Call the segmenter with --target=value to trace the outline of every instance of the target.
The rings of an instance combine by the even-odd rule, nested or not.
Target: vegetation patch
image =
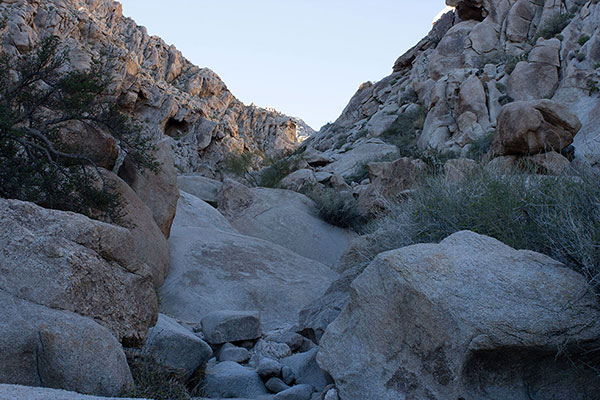
[[[419,107],[413,110],[402,113],[398,117],[388,129],[382,133],[381,137],[387,142],[396,146],[400,152],[400,156],[410,156],[416,153],[417,149],[418,132],[423,129],[427,113],[426,109],[423,107]]]
[[[340,192],[332,188],[314,186],[303,191],[304,194],[315,202],[318,211],[321,218],[330,224],[340,227],[353,229],[360,232],[364,223],[364,218],[359,209],[358,202],[349,192]]]
[[[538,30],[537,34],[534,38],[533,43],[535,44],[539,38],[550,39],[555,37],[563,31],[569,24],[574,15],[569,13],[556,13],[549,18]]]
[[[127,159],[140,168],[158,172],[161,167],[154,156],[156,149],[149,138],[143,136],[140,128],[131,122],[128,117],[120,113],[115,98],[108,93],[108,88],[111,83],[111,60],[107,58],[94,60],[88,70],[67,72],[62,71],[70,58],[66,51],[59,51],[59,40],[56,36],[42,39],[35,50],[21,57],[14,57],[0,53],[0,197],[30,201],[47,208],[72,211],[92,217],[107,215],[114,221],[119,217],[119,205],[122,199],[106,185],[98,168],[90,156],[76,152],[63,139],[62,131],[66,124],[76,122],[91,130],[97,130],[112,135],[121,150],[126,153]]]
[[[417,243],[438,242],[455,232],[469,230],[495,238],[516,249],[527,249],[545,254],[582,273],[596,289],[600,289],[600,179],[588,172],[578,172],[573,176],[544,176],[515,173],[508,175],[478,170],[459,182],[447,180],[441,173],[424,180],[417,191],[405,202],[394,205],[391,212],[375,221],[371,227],[372,232],[381,229],[377,242],[380,247],[372,250],[373,256],[381,252]]]

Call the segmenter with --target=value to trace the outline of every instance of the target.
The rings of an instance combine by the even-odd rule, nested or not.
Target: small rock
[[[284,382],[288,385],[292,385],[295,381],[295,375],[292,369],[288,366],[283,366],[281,371],[281,375]]]
[[[266,357],[275,359],[279,359],[290,356],[292,352],[290,348],[287,344],[283,343],[279,343],[265,340],[260,340],[254,348],[256,355],[260,357]]]
[[[275,377],[273,377],[268,380],[265,385],[268,390],[273,393],[278,393],[286,390],[290,388],[290,386],[289,386],[280,379]]]
[[[274,400],[310,400],[314,390],[312,386],[307,384],[301,384],[281,392],[277,394],[274,398]]]
[[[227,344],[223,345],[219,353],[219,362],[228,361],[232,361],[238,363],[243,363],[249,360],[250,354],[248,350],[242,347],[235,346],[230,343],[225,343]]]
[[[208,342],[212,344],[218,344],[252,339],[256,339],[262,335],[262,331],[259,313],[250,311],[217,311],[209,314],[204,317],[201,322],[203,331],[206,336]]]
[[[159,314],[157,324],[149,330],[149,337],[143,349],[144,353],[148,354],[154,358],[160,363],[171,368],[186,370],[185,371],[188,377],[201,365],[207,362],[213,353],[211,347],[175,320],[163,314]]]
[[[280,363],[272,359],[268,358],[262,358],[259,362],[257,368],[256,368],[258,373],[261,378],[266,379],[279,376],[281,371],[282,367]]]
[[[288,332],[278,332],[267,335],[264,339],[268,341],[279,343],[283,343],[287,344],[291,351],[294,352],[299,349],[303,345],[304,337],[294,332]]]
[[[317,363],[316,358],[319,348],[315,348],[307,352],[293,355],[280,360],[282,365],[290,367],[294,373],[296,378],[296,382],[300,384],[307,384],[311,385],[318,391],[323,391],[324,388],[332,382],[332,381],[328,374],[322,370]]]
[[[251,369],[230,361],[226,361],[215,365],[208,364],[205,373],[204,387],[203,391],[205,396],[211,398],[241,398],[256,397],[267,394],[265,387],[257,373]]]
[[[338,392],[336,388],[332,388],[324,392],[323,400],[339,400],[339,396]]]

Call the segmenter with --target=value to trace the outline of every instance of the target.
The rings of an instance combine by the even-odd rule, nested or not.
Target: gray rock
[[[276,377],[280,376],[281,371],[282,367],[280,363],[275,360],[268,358],[262,358],[259,362],[256,368],[257,372],[262,379],[265,380],[272,377]]]
[[[313,386],[317,391],[321,391],[332,382],[331,378],[317,363],[316,357],[319,350],[317,347],[307,352],[296,354],[285,358],[280,361],[282,365],[290,367],[295,376],[297,384],[308,384]]]
[[[290,386],[285,383],[281,379],[275,377],[268,379],[268,380],[265,385],[267,389],[268,390],[272,393],[277,393],[281,392],[290,388]]]
[[[269,341],[279,343],[283,343],[287,344],[291,351],[293,352],[299,349],[302,345],[304,339],[303,336],[295,332],[287,331],[288,332],[275,332],[267,334],[264,338],[265,341]]]
[[[0,384],[0,399],[5,400],[134,400],[134,399],[128,398],[101,397],[81,394],[75,392],[56,389],[15,385]],[[145,400],[143,399],[136,399],[137,400]]]
[[[300,384],[279,393],[275,395],[274,400],[310,400],[314,390],[312,386],[307,384]]]
[[[259,338],[262,334],[261,322],[259,313],[254,311],[216,311],[205,316],[201,321],[202,329],[208,342],[212,344],[218,344]]]
[[[46,209],[29,202],[0,199],[0,290],[31,302],[55,309],[72,311],[91,318],[109,329],[118,339],[136,343],[143,342],[148,328],[155,324],[158,309],[156,294],[146,265],[137,257],[132,235],[127,229],[93,220],[78,214]],[[164,240],[162,233],[157,234]]]
[[[600,345],[600,303],[592,293],[584,277],[544,255],[524,250],[517,251],[494,239],[470,232],[459,232],[448,237],[439,244],[420,244],[380,254],[352,284],[350,301],[341,314],[328,328],[320,343],[319,362],[334,378],[342,399],[368,398],[387,400],[402,398],[464,399],[530,399],[529,393],[536,392],[538,398],[583,399],[583,393],[600,393],[600,384],[595,373],[584,369],[574,372],[588,346]]]
[[[191,376],[196,369],[207,362],[212,355],[212,348],[198,337],[171,318],[163,314],[159,314],[158,322],[154,327],[150,329],[148,339],[143,349],[143,352],[150,355],[157,361],[167,367],[184,370],[187,377]]]
[[[295,381],[295,375],[293,371],[288,365],[282,367],[281,372],[281,376],[284,383],[291,386]]]
[[[244,363],[250,359],[250,352],[246,349],[242,347],[238,347],[233,345],[229,343],[225,343],[227,344],[223,345],[219,352],[218,358],[220,362],[227,361],[232,361],[238,363]]]
[[[197,227],[209,229],[214,229],[226,232],[238,233],[222,214],[209,204],[194,196],[181,190],[177,206],[177,213],[173,222],[176,227]]]
[[[177,183],[180,190],[188,193],[208,203],[213,204],[217,204],[217,194],[222,185],[222,182],[199,175],[195,174],[187,174],[177,176]]]
[[[161,312],[186,321],[199,321],[208,313],[222,310],[261,311],[263,329],[270,330],[291,325],[297,322],[297,312],[308,303],[322,294],[337,274],[324,265],[296,254],[271,242],[227,232],[193,227],[179,227],[175,222],[169,240],[172,247],[171,270],[161,289]]]
[[[258,374],[254,370],[229,361],[216,364],[208,364],[205,373],[203,392],[207,397],[222,398],[243,398],[247,397],[251,398],[267,394],[265,387]]]
[[[254,358],[258,359],[265,357],[275,359],[277,360],[286,357],[290,356],[292,352],[290,348],[287,344],[261,339],[252,350],[255,356]]]
[[[306,196],[289,190],[260,188],[249,189],[238,183],[230,180],[226,180],[219,196],[219,209],[231,223],[240,233],[278,244],[302,256],[330,266],[335,264],[349,241],[356,236],[353,232],[326,223],[319,216],[315,204]]]
[[[70,312],[54,310],[12,296],[0,289],[0,352],[2,359],[0,366],[0,382],[28,386],[45,386],[54,388],[106,396],[116,396],[129,389],[134,384],[122,346],[108,330],[92,320]],[[20,391],[14,388],[10,391]]]

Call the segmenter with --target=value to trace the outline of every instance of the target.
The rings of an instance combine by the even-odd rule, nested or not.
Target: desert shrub
[[[398,147],[401,156],[410,156],[417,150],[417,139],[418,141],[417,131],[422,130],[427,114],[425,107],[420,107],[414,110],[402,113],[398,117],[388,129],[383,132],[381,136],[385,141]]]
[[[482,69],[488,64],[492,64],[497,65],[505,63],[510,56],[506,52],[502,50],[496,50],[480,55],[475,59],[474,63],[474,67],[478,69]]]
[[[563,13],[556,13],[549,18],[539,29],[533,41],[535,43],[540,37],[545,39],[549,39],[553,38],[562,32],[567,26],[570,22],[573,17],[573,14]]]
[[[155,362],[151,356],[139,354],[136,351],[135,355],[128,353],[128,361],[134,381],[135,387],[132,389],[123,393],[121,397],[140,398],[151,398],[157,400],[192,400],[191,392],[185,384],[185,377],[183,372],[165,367]]]
[[[278,187],[283,179],[288,175],[297,169],[297,158],[284,154],[273,157],[267,157],[264,162],[268,167],[261,171],[260,180],[260,186],[272,188]]]
[[[515,69],[517,64],[522,61],[526,61],[528,57],[528,54],[524,53],[523,54],[515,55],[507,58],[506,64],[505,65],[505,69],[506,73],[510,75],[514,70]]]
[[[494,136],[494,132],[492,131],[486,134],[480,138],[472,142],[467,154],[467,157],[480,162],[489,151],[491,147],[493,140]]]
[[[411,85],[402,93],[401,100],[401,104],[405,104],[416,103],[418,102],[418,95],[416,91],[412,85]]]
[[[350,228],[359,231],[364,222],[362,214],[359,209],[358,202],[350,193],[344,192],[340,192],[332,188],[320,187],[313,187],[305,190],[304,194],[315,202],[320,216],[323,220],[333,225],[345,228]]]
[[[578,44],[582,46],[590,40],[590,36],[585,34],[582,34],[578,39]]]
[[[543,253],[584,274],[596,289],[600,288],[600,180],[595,176],[580,172],[573,176],[545,176],[522,174],[502,175],[487,171],[476,171],[460,182],[446,180],[442,175],[436,175],[424,180],[420,187],[406,202],[393,206],[391,212],[377,220],[371,227],[372,231],[386,232],[379,241],[381,247],[372,252],[376,253],[416,243],[437,242],[458,231],[469,230],[493,237],[516,249],[527,249]]]
[[[587,86],[589,96],[591,96],[595,94],[600,92],[599,83],[599,82],[592,79],[588,79],[586,83],[586,88]]]
[[[503,83],[499,82],[496,82],[496,85],[495,85],[499,92],[503,94],[506,93],[507,88],[506,87]]]
[[[229,172],[237,176],[242,177],[249,173],[256,160],[257,156],[256,154],[250,151],[244,151],[240,153],[229,153],[225,158],[224,163],[224,167],[225,171]]]
[[[69,58],[68,52],[59,50],[60,40],[54,36],[42,39],[34,51],[18,57],[0,53],[0,197],[34,202],[44,207],[78,212],[93,217],[103,214],[117,221],[118,207],[122,199],[106,186],[94,162],[88,156],[75,152],[69,145],[61,140],[61,131],[67,123],[78,122],[93,130],[97,129],[113,136],[120,148],[137,167],[157,172],[160,167],[154,155],[156,149],[149,138],[143,136],[140,128],[131,122],[129,118],[119,112],[116,100],[109,92],[112,62],[108,57],[93,60],[89,69],[77,71],[63,72]]]

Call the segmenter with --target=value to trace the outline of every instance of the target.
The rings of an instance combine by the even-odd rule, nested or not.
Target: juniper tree
[[[59,51],[59,38],[49,37],[41,40],[37,49],[21,57],[0,54],[0,197],[31,201],[48,208],[74,211],[89,215],[96,211],[112,213],[120,201],[102,182],[101,175],[93,173],[97,167],[89,157],[72,151],[67,144],[62,142],[60,133],[65,124],[77,122],[90,129],[98,129],[113,136],[119,144],[120,149],[139,167],[158,172],[159,166],[154,156],[154,147],[150,140],[142,135],[140,128],[118,110],[115,97],[107,93],[111,80],[109,70],[111,64],[103,60],[93,60],[89,69],[80,71],[63,72],[69,60],[67,51]]]

